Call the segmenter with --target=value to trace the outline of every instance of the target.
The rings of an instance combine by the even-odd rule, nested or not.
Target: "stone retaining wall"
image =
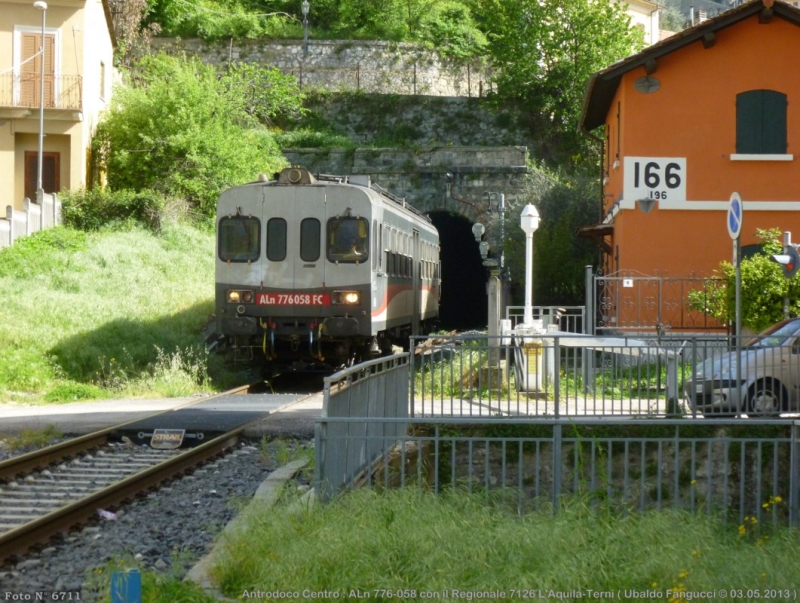
[[[163,50],[170,53],[182,51],[199,56],[205,63],[218,65],[233,61],[253,62],[265,66],[275,66],[284,73],[294,75],[303,88],[317,88],[332,91],[358,90],[363,92],[387,94],[478,97],[486,94],[491,89],[489,69],[479,64],[463,64],[442,59],[437,53],[414,44],[386,42],[310,40],[305,57],[302,40],[230,40],[225,42],[209,43],[199,39],[155,38],[150,42],[153,51]]]
[[[452,192],[455,196],[479,205],[485,201],[484,195],[489,192],[504,193],[508,207],[512,208],[518,203],[527,169],[527,148],[516,146],[503,147],[440,147],[421,150],[389,148],[332,149],[282,149],[291,164],[306,167],[313,172],[340,175],[369,175],[373,181],[392,193],[405,198],[420,211],[452,210],[475,218],[469,205],[460,203],[451,197],[447,173],[452,175]]]

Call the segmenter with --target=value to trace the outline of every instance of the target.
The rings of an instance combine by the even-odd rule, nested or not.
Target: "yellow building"
[[[0,208],[10,206],[21,210],[25,197],[35,200],[38,176],[40,127],[40,98],[44,100],[42,127],[42,187],[46,193],[86,186],[88,182],[91,140],[97,126],[100,113],[109,103],[112,89],[113,54],[116,43],[111,14],[106,0],[0,0],[3,17],[0,21]]]

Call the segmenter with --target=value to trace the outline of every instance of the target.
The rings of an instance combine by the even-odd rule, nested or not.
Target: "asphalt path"
[[[28,406],[9,404],[0,404],[0,434],[15,434],[26,429],[39,430],[54,426],[66,435],[82,435],[124,423],[140,420],[153,414],[175,410],[194,405],[214,406],[224,410],[224,398],[195,397],[152,399],[121,399],[38,406]],[[263,410],[264,416],[248,425],[244,432],[245,437],[279,436],[308,438],[314,435],[314,421],[321,414],[323,397],[321,392],[310,394],[259,394],[247,397],[247,409]],[[236,407],[235,402],[229,402],[233,411]]]

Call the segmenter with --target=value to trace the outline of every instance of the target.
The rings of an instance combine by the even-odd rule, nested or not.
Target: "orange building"
[[[604,251],[604,273],[672,277],[710,277],[723,260],[732,261],[732,242],[725,222],[731,196],[736,191],[743,200],[744,213],[741,246],[756,245],[756,230],[776,227],[793,233],[795,242],[800,242],[800,160],[800,113],[800,34],[800,10],[778,0],[754,0],[672,36],[593,75],[588,83],[580,128],[604,144],[602,220],[580,232],[594,238]],[[649,214],[638,207],[644,199],[654,201]]]

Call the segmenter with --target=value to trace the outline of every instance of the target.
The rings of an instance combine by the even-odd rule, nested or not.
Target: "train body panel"
[[[299,167],[282,171],[277,181],[261,181],[229,189],[220,196],[217,208],[216,309],[217,331],[225,336],[241,358],[252,358],[257,349],[276,364],[324,363],[336,366],[380,352],[390,352],[392,344],[412,333],[425,332],[438,320],[440,282],[438,233],[428,219],[362,177],[315,177]]]

